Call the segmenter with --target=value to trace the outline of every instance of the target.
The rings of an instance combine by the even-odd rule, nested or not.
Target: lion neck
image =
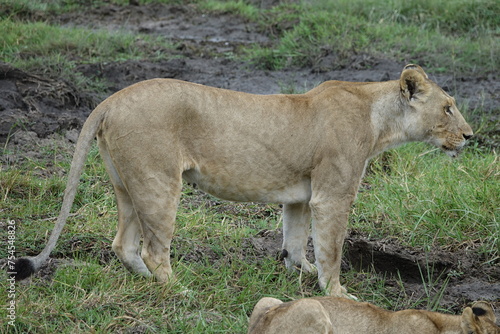
[[[461,323],[461,316],[441,314],[436,312],[432,312],[419,310],[406,310],[395,312],[388,311],[373,307],[369,307],[365,313],[356,315],[357,308],[349,311],[350,316],[345,319],[339,319],[338,315],[332,314],[332,323],[339,333],[364,333],[369,328],[371,333],[386,334],[415,333],[440,334],[462,334]]]
[[[452,315],[420,310],[404,310],[402,311],[394,312],[392,315],[392,321],[396,324],[410,323],[413,328],[418,328],[422,329],[421,333],[457,334],[462,334],[463,332],[461,328],[461,315]]]
[[[372,157],[387,150],[419,139],[414,132],[413,129],[417,120],[415,119],[416,115],[414,115],[405,110],[405,105],[400,95],[399,85],[399,81],[388,81],[387,85],[389,89],[383,86],[379,96],[373,103],[371,107],[371,122],[374,138],[374,143],[371,156]]]

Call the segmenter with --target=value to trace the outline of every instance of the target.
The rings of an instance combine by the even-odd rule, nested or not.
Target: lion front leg
[[[311,215],[311,211],[307,203],[297,203],[293,204],[285,204],[283,208],[283,255],[287,269],[299,269],[308,272],[316,272],[316,267],[306,259],[306,249],[309,232]]]
[[[355,195],[348,195],[346,196],[329,198],[323,201],[311,201],[310,205],[313,217],[312,226],[312,233],[314,245],[314,250],[318,272],[319,285],[327,294],[337,296],[346,296],[346,290],[340,283],[341,260],[343,243],[346,235],[349,211]]]

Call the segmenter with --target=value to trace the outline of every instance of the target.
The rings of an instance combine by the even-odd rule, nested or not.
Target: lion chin
[[[461,153],[465,145],[465,143],[460,144],[460,145],[453,147],[446,145],[442,145],[441,148],[442,151],[452,158],[457,158]]]
[[[443,146],[442,149],[446,154],[452,158],[456,158],[460,155],[461,151],[461,149],[452,149],[445,146]]]

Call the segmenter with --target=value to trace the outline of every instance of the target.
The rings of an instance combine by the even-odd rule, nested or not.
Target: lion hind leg
[[[283,208],[283,257],[287,268],[292,270],[297,269],[307,272],[315,273],[317,271],[315,266],[306,259],[306,249],[311,218],[311,212],[307,203],[298,203],[294,204],[285,204]]]
[[[140,241],[141,235],[140,222],[130,197],[126,191],[126,190],[115,187],[115,192],[117,201],[118,213],[118,231],[112,245],[113,250],[123,264],[130,272],[139,274],[148,277],[152,275],[140,255]]]
[[[172,274],[172,270],[170,262],[170,251],[171,241],[173,237],[176,213],[180,198],[182,187],[182,179],[180,173],[178,178],[164,176],[143,181],[143,189],[148,189],[148,194],[138,194],[137,198],[134,198],[134,206],[141,224],[143,239],[141,255],[144,262],[147,267],[158,281],[165,282],[169,280]]]
[[[115,253],[122,263],[130,272],[139,274],[145,276],[151,276],[151,273],[146,266],[140,255],[140,243],[141,233],[140,222],[134,207],[132,199],[119,174],[112,159],[105,141],[101,137],[98,141],[101,156],[104,162],[111,181],[113,185],[117,203],[118,213],[118,226],[117,233],[112,244],[112,248]]]
[[[172,274],[172,270],[170,262],[170,250],[171,240],[173,236],[173,220],[175,219],[175,215],[171,216],[164,213],[157,213],[153,214],[140,214],[143,231],[143,244],[141,256],[147,266],[157,280],[161,282],[165,282],[169,280]]]

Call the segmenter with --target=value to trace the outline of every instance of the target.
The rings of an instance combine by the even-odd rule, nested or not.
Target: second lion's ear
[[[423,69],[423,68],[418,65],[414,64],[408,64],[404,67],[403,71],[406,70],[412,69],[417,71],[423,75],[425,79],[428,79],[428,76]]]
[[[427,81],[428,77],[421,67],[417,65],[410,64],[406,65],[402,72],[400,80],[400,88],[402,96],[408,101],[410,101],[418,98],[420,99],[424,98],[429,90],[429,85]]]
[[[474,315],[481,317],[481,316],[486,317],[493,321],[494,322],[496,322],[496,319],[494,311],[492,307],[489,303],[481,301],[479,301],[474,303],[471,307]]]
[[[479,322],[479,320],[477,316],[473,314],[472,308],[468,307],[464,309],[464,310],[461,317],[461,326],[462,330],[466,333],[476,333],[475,329],[476,329]]]

